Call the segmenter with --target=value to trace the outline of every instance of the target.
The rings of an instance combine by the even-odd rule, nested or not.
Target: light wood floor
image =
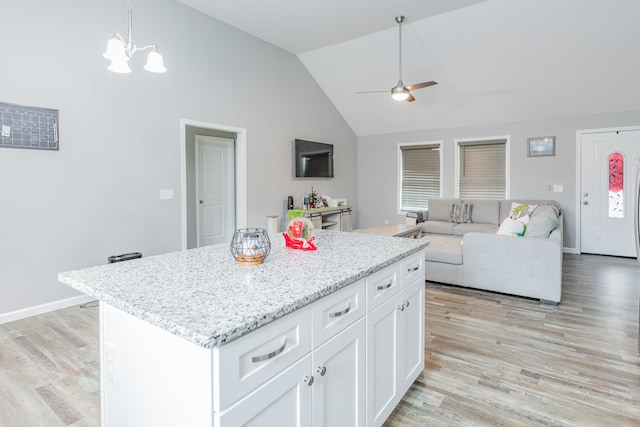
[[[563,291],[561,304],[557,306],[544,305],[532,300],[450,286],[426,283],[426,368],[384,426],[441,426],[464,425],[518,426],[527,425],[560,426],[640,426],[640,357],[638,353],[638,291],[640,283],[640,270],[635,260],[587,255],[565,255],[563,269]]]
[[[426,302],[426,367],[384,427],[417,426],[502,426],[538,425],[563,426],[640,426],[640,357],[637,353],[639,268],[634,260],[586,255],[565,255],[563,298],[559,306],[542,305],[529,299],[431,283],[427,283]],[[0,427],[99,426],[98,309],[73,307],[0,326]]]

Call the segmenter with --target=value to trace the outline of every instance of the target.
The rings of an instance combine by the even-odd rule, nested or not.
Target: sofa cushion
[[[500,200],[476,199],[465,199],[464,202],[468,203],[472,206],[471,221],[473,223],[495,224],[497,227],[500,223]]]
[[[425,251],[425,260],[427,261],[458,265],[462,264],[463,259],[462,238],[457,236],[437,236],[432,235],[424,237],[430,242]]]
[[[451,223],[447,221],[434,221],[430,220],[421,224],[423,233],[431,233],[438,234],[449,235],[453,234],[453,230],[457,223]]]
[[[478,232],[495,234],[499,227],[493,224],[472,223],[470,224],[460,224],[456,225],[453,229],[453,234],[458,236],[462,236],[467,233],[472,232]]]
[[[450,205],[453,203],[459,203],[461,199],[429,199],[428,204],[428,220],[449,221]]]
[[[557,207],[553,205],[544,205],[536,207],[527,225],[525,236],[527,237],[548,238],[550,234],[558,225],[558,217],[559,211]]]

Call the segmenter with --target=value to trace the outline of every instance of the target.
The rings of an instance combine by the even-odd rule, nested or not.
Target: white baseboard
[[[575,254],[580,254],[580,251],[575,248],[572,248],[564,247],[563,250],[564,253]]]
[[[87,303],[96,299],[87,295],[78,296],[56,301],[6,313],[0,314],[0,324],[7,323],[45,313],[72,306]]]

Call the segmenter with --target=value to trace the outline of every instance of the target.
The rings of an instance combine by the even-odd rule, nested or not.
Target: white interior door
[[[196,200],[198,204],[197,211],[197,247],[220,243],[225,243],[231,241],[235,227],[235,169],[234,140],[223,138],[200,135],[196,135]]]
[[[580,223],[581,252],[608,255],[631,257],[636,257],[634,218],[636,196],[636,183],[640,153],[640,131],[607,132],[583,134],[581,138],[581,196]]]

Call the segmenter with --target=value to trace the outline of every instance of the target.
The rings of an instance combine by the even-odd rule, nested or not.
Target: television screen
[[[333,145],[331,144],[294,139],[294,178],[333,178]]]

